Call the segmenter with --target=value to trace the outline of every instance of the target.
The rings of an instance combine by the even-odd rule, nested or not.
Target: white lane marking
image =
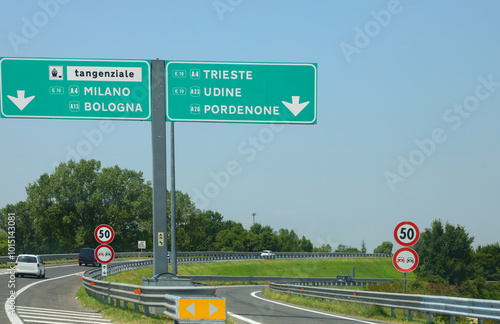
[[[55,280],[71,276],[77,275],[80,272],[74,273],[58,277],[47,279],[42,280],[40,281],[34,282],[24,287],[17,291],[15,296],[17,300],[17,298],[20,294],[34,285],[53,280]],[[7,315],[9,319],[12,324],[22,324],[22,322],[16,312],[12,312],[10,307],[9,300],[8,298],[5,303],[5,310]]]
[[[67,318],[61,317],[56,314],[51,315],[51,316],[44,314],[41,315],[36,313],[30,313],[28,314],[19,314],[24,322],[25,323],[49,323],[53,324],[60,323],[70,323],[74,324],[78,323],[89,324],[110,324],[110,321],[101,319],[91,318],[83,318],[73,317]]]
[[[23,318],[23,314],[30,315],[36,314],[43,315],[52,315],[56,314],[59,318],[68,317],[72,318],[77,317],[83,317],[87,319],[99,320],[109,322],[112,320],[102,318],[102,315],[96,312],[91,312],[81,311],[83,312],[75,311],[71,311],[55,309],[44,308],[21,306],[16,307],[16,312]]]
[[[252,320],[236,314],[229,312],[227,312],[227,314],[238,319],[246,322],[252,324],[260,324],[262,323],[258,322]]]
[[[66,267],[71,267],[76,265],[74,264],[71,264],[69,265],[50,266],[46,266],[46,268],[51,269]],[[10,268],[8,269],[0,269],[0,275],[5,275],[10,273]],[[87,271],[85,270],[81,271],[83,272]]]
[[[257,296],[255,295],[260,292],[262,291],[256,291],[252,293],[251,292],[251,296],[258,299],[265,301],[292,308],[317,314],[333,317],[342,319],[355,321],[357,322],[369,324],[376,324],[375,322],[371,322],[342,316],[336,315],[331,314],[313,310],[308,309],[283,303],[268,299]]]

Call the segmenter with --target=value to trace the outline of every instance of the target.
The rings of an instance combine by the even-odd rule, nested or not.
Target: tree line
[[[418,254],[420,259],[418,267],[415,269],[415,273],[418,278],[425,279],[429,281],[446,281],[450,284],[455,285],[460,285],[473,280],[500,281],[500,246],[498,242],[483,246],[479,246],[474,250],[473,245],[474,237],[470,236],[464,227],[459,225],[453,225],[448,222],[444,224],[440,219],[436,219],[431,224],[430,228],[427,228],[421,233],[419,241],[413,247]]]
[[[60,164],[52,174],[44,174],[26,187],[27,199],[15,204],[8,204],[0,210],[0,255],[7,255],[7,215],[14,212],[16,216],[15,233],[16,253],[75,253],[82,247],[93,247],[98,245],[94,237],[94,228],[100,224],[109,224],[115,231],[115,238],[111,245],[117,251],[135,251],[139,240],[146,241],[147,250],[152,250],[153,243],[152,196],[152,184],[144,180],[142,172],[122,169],[117,166],[102,169],[100,161],[83,159],[78,162],[72,161]],[[277,251],[304,252],[312,252],[314,248],[312,242],[303,236],[300,239],[293,229],[280,229],[276,231],[269,225],[265,226],[256,223],[248,230],[240,223],[230,220],[224,220],[221,214],[212,210],[198,210],[188,194],[176,191],[176,213],[177,245],[178,251],[243,251],[254,252],[268,249]],[[170,234],[170,193],[166,191],[167,203],[167,216],[168,231]]]
[[[82,247],[95,247],[94,229],[100,224],[110,224],[115,231],[115,238],[111,245],[117,251],[137,251],[137,241],[146,241],[147,250],[151,251],[153,246],[152,189],[151,182],[146,182],[140,172],[115,167],[101,168],[100,161],[83,159],[78,162],[72,161],[60,164],[51,175],[45,173],[27,187],[27,200],[7,205],[0,210],[0,255],[7,255],[7,245],[8,213],[16,213],[15,234],[16,253],[75,253]],[[224,220],[222,215],[215,211],[198,209],[188,194],[177,191],[176,198],[177,247],[179,251],[230,251],[257,252],[266,249],[285,252],[340,252],[367,253],[364,240],[360,249],[340,244],[334,249],[327,243],[315,248],[311,241],[304,236],[300,237],[292,230],[282,228],[278,230],[256,223],[247,230],[242,224],[231,220]],[[500,280],[500,247],[498,243],[480,246],[476,250],[472,246],[473,240],[463,227],[436,220],[422,232],[420,239],[414,247],[419,255],[420,262],[415,271],[417,277],[432,280],[444,280],[452,284],[459,284],[479,277],[494,281]],[[392,254],[392,242],[385,241],[374,249],[374,253]],[[167,223],[170,228],[170,195],[167,191]]]

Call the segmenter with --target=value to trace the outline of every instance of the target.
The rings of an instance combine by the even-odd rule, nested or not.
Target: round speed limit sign
[[[112,227],[106,224],[100,224],[95,230],[94,235],[96,240],[101,244],[108,244],[113,241],[115,235],[113,230]]]
[[[412,222],[406,221],[398,224],[394,231],[394,235],[395,239],[400,245],[405,246],[411,246],[415,244],[419,239],[420,234],[417,226]]]

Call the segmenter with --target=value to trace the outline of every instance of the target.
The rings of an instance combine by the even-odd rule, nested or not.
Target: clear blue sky
[[[219,211],[224,217],[250,227],[253,211],[257,222],[277,229],[288,228],[310,239],[315,246],[344,244],[360,248],[364,239],[370,252],[383,241],[393,241],[393,229],[399,221],[414,221],[423,231],[436,219],[465,227],[478,245],[497,243],[500,224],[500,44],[498,40],[500,3],[496,1],[332,1],[283,0],[279,1],[238,0],[174,1],[1,1],[0,6],[0,57],[84,58],[264,62],[302,62],[318,64],[318,125],[286,125],[277,131],[264,124],[176,123],[176,188],[193,196],[216,183],[210,175],[224,170],[229,161],[237,161],[241,169],[208,203],[198,202],[199,208]],[[85,133],[100,130],[100,121],[5,119],[0,120],[0,207],[26,199],[25,187],[44,173],[52,173],[56,165],[76,156],[101,160],[104,165],[143,171],[147,180],[152,179],[151,122],[113,121],[101,139],[90,145]],[[237,150],[240,145],[251,145],[249,139],[271,133],[272,137],[260,145],[253,159]]]

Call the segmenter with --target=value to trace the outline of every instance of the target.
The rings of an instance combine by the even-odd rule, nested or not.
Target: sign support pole
[[[168,272],[168,264],[167,255],[168,251],[166,242],[167,228],[167,200],[166,194],[167,190],[166,169],[166,123],[165,100],[165,89],[166,85],[165,74],[165,61],[161,60],[151,60],[152,74],[152,86],[151,90],[152,102],[152,118],[151,122],[152,138],[153,172],[153,244],[154,274],[164,273]]]
[[[171,122],[171,183],[171,245],[172,273],[177,275],[177,257],[176,234],[176,209],[175,174],[175,150],[174,141],[175,143],[174,136],[174,122]]]
[[[404,274],[404,289],[403,293],[406,294],[406,290],[407,276],[406,271]]]

